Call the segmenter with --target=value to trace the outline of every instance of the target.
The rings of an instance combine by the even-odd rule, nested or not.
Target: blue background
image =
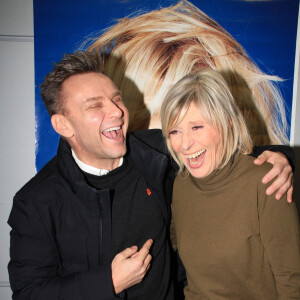
[[[138,0],[50,0],[34,0],[35,72],[35,87],[36,145],[36,170],[39,171],[56,153],[59,137],[52,128],[48,114],[41,100],[39,86],[47,73],[51,71],[53,62],[59,61],[64,53],[74,52],[90,34],[94,34],[111,25],[115,24],[118,18],[125,17],[137,11],[145,12],[174,4],[178,1]],[[286,80],[280,84],[280,89],[286,102],[288,113],[288,121],[290,125],[290,112],[292,105],[292,95],[295,55],[299,1],[295,0],[277,0],[263,1],[255,0],[251,1],[241,0],[191,0],[191,2],[220,24],[244,47],[248,54],[265,73],[276,75]]]

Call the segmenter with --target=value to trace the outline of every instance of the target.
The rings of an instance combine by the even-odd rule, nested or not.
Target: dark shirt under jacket
[[[86,178],[73,159],[69,145],[64,140],[60,141],[57,155],[31,180],[16,194],[8,223],[12,227],[10,252],[11,258],[8,268],[14,299],[81,299],[117,299],[120,295],[114,295],[111,277],[111,261],[115,254],[129,246],[136,245],[141,247],[148,238],[152,238],[154,242],[151,251],[153,258],[149,272],[142,284],[128,289],[128,299],[173,299],[173,290],[170,278],[170,247],[168,236],[170,216],[170,205],[173,177],[172,168],[166,155],[153,150],[136,137],[128,136],[128,152],[124,167],[120,167],[103,177],[103,181],[111,176],[117,185],[115,189],[111,186],[104,184],[104,189],[96,188],[87,183]],[[156,136],[161,141],[161,131],[145,132],[146,136],[154,140]],[[144,291],[146,295],[140,296]]]

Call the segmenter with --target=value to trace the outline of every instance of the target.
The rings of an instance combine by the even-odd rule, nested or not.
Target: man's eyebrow
[[[112,98],[119,96],[123,97],[122,96],[122,95],[121,91],[117,91],[113,94]]]
[[[98,96],[94,97],[88,98],[84,100],[83,104],[87,104],[87,103],[100,100],[104,99],[104,97],[102,96]]]
[[[88,98],[84,100],[84,104],[91,102],[101,100],[105,98],[102,96],[96,96],[94,97]],[[112,98],[112,99],[118,96],[122,96],[121,92],[119,91],[117,91],[113,93]]]

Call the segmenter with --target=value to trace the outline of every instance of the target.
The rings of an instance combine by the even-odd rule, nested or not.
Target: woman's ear
[[[54,129],[58,134],[66,138],[69,138],[73,136],[73,129],[71,124],[67,118],[63,115],[58,113],[51,116],[51,122]]]

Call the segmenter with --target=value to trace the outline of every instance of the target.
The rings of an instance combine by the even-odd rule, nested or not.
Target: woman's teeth
[[[196,158],[206,151],[207,150],[203,149],[195,153],[188,155],[186,155],[187,160],[188,159],[192,159]]]

